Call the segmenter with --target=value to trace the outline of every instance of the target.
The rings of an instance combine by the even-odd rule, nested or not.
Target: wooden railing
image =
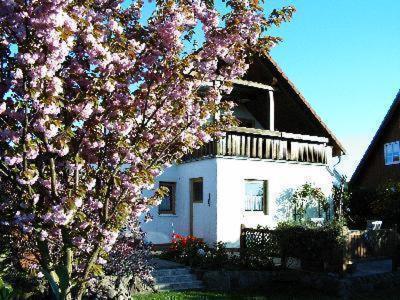
[[[264,159],[281,160],[304,162],[326,164],[329,160],[332,154],[332,149],[328,144],[328,139],[323,137],[294,134],[274,131],[238,127],[234,127],[227,131],[225,136],[217,141],[213,141],[196,150],[184,158],[184,161],[192,160],[209,157],[222,156],[229,156]]]

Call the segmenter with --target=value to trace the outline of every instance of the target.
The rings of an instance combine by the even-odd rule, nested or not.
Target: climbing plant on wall
[[[293,217],[295,221],[304,221],[307,217],[307,209],[314,207],[317,209],[318,216],[319,218],[323,217],[323,212],[327,218],[330,206],[327,197],[319,187],[316,187],[310,183],[305,183],[296,190],[293,194],[291,199],[291,203],[293,212]]]

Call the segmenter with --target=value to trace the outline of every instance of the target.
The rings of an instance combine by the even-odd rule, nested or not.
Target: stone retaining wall
[[[267,289],[274,286],[277,282],[282,283],[296,283],[326,292],[328,294],[337,295],[344,299],[356,294],[375,290],[384,289],[400,286],[400,272],[385,273],[359,277],[349,277],[341,278],[335,274],[318,273],[295,270],[269,271],[241,271],[222,270],[218,271],[196,271],[197,275],[208,289],[214,290],[227,291],[255,289]]]

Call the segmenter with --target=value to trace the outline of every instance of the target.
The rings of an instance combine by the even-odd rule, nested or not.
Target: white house
[[[334,179],[332,171],[333,158],[343,155],[345,151],[339,142],[317,115],[308,103],[271,58],[259,58],[251,67],[244,79],[235,81],[235,87],[230,97],[238,103],[235,113],[241,123],[240,127],[231,128],[223,139],[217,142],[213,142],[196,151],[182,163],[169,168],[157,178],[158,184],[168,186],[170,190],[169,196],[165,197],[160,206],[152,208],[150,212],[155,219],[142,225],[143,230],[147,232],[147,239],[156,244],[170,243],[173,233],[196,236],[211,244],[218,241],[226,242],[230,247],[237,247],[239,243],[241,223],[248,227],[263,226],[267,225],[273,227],[280,220],[287,219],[291,214],[287,201],[295,189],[307,182],[321,188],[328,197],[331,192]]]

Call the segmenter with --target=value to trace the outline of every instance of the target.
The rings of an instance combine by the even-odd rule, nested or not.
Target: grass
[[[199,300],[229,299],[236,300],[242,299],[261,300],[296,300],[316,299],[327,300],[335,300],[339,298],[325,296],[321,296],[320,294],[310,293],[303,293],[303,295],[299,295],[295,296],[287,293],[280,294],[282,295],[257,292],[229,293],[218,292],[204,291],[186,291],[182,292],[163,292],[161,293],[137,296],[132,299],[137,300],[182,300],[186,299]]]
[[[182,300],[186,299],[193,300],[209,300],[229,299],[234,300],[238,299],[259,300],[340,300],[340,298],[338,297],[327,295],[319,291],[301,288],[302,287],[288,286],[280,286],[266,292],[233,292],[229,293],[208,291],[193,291],[171,292],[163,292],[152,294],[141,295],[133,297],[134,300]],[[388,290],[360,295],[352,299],[355,300],[378,300],[382,299],[387,300],[396,300],[400,299],[400,288]]]

